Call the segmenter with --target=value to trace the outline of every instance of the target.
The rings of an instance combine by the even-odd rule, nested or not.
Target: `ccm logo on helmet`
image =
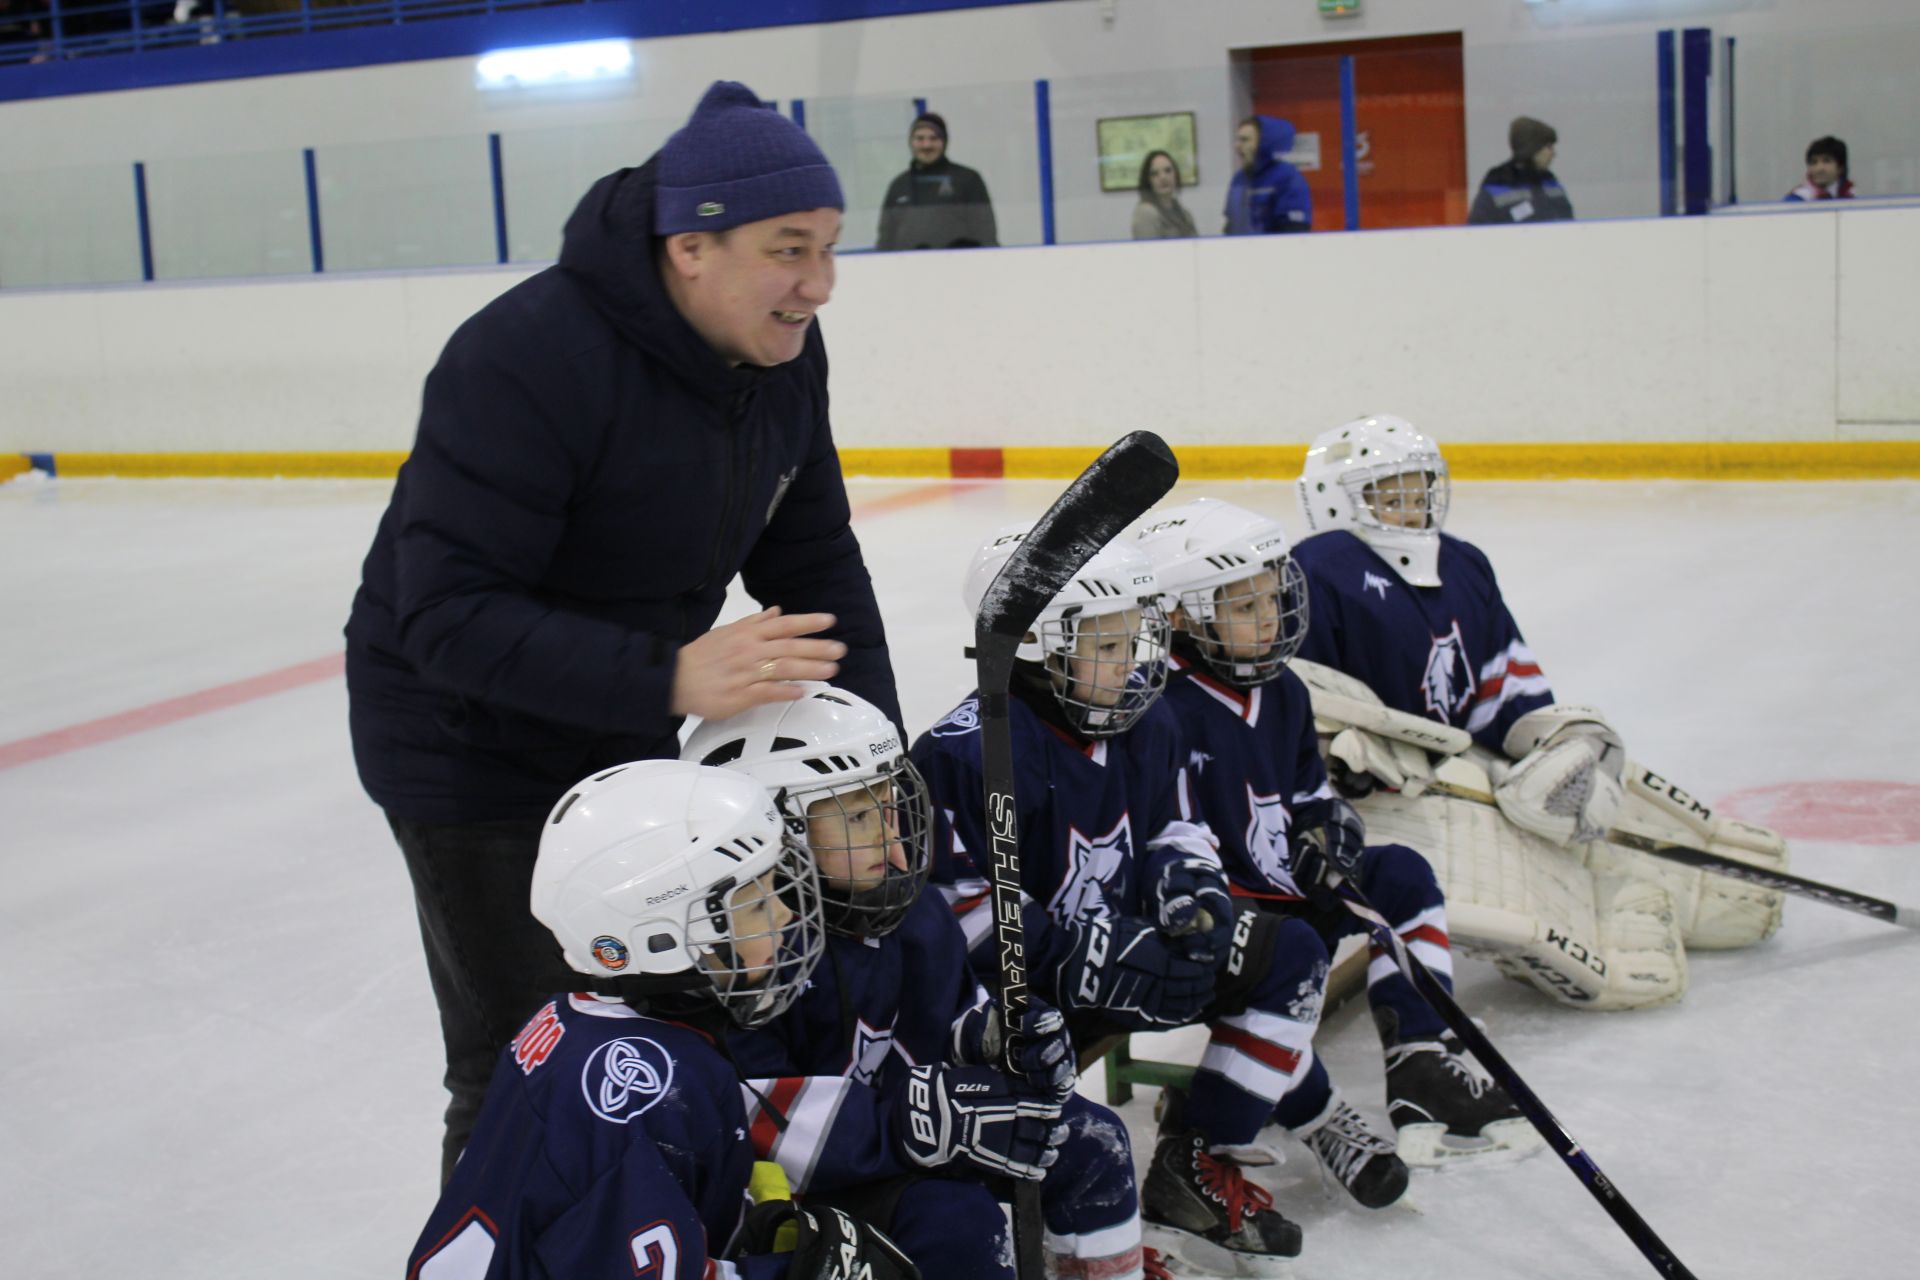
[[[1183,527],[1187,522],[1186,517],[1177,517],[1160,521],[1142,528],[1136,536],[1140,538],[1144,538],[1152,534],[1172,528]]]

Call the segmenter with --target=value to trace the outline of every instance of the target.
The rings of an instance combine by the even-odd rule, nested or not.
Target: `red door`
[[[1291,120],[1301,135],[1295,151],[1313,195],[1315,230],[1343,230],[1345,201],[1340,102],[1340,62],[1343,55],[1354,58],[1360,226],[1366,229],[1464,223],[1468,205],[1461,35],[1456,33],[1249,49],[1254,111]]]

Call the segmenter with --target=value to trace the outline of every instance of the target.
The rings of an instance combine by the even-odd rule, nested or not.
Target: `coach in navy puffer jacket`
[[[568,220],[560,262],[499,296],[456,330],[426,382],[419,432],[367,558],[346,631],[351,733],[362,785],[387,813],[411,870],[448,1051],[450,1169],[499,1049],[548,991],[569,988],[547,931],[528,915],[526,892],[542,820],[571,784],[609,765],[677,754],[674,681],[679,651],[711,629],[736,572],[755,599],[789,613],[830,612],[838,621],[822,638],[845,644],[836,680],[900,718],[883,626],[856,538],[829,425],[826,354],[811,308],[827,299],[842,201],[837,179],[818,147],[742,85],[715,84],[685,127],[648,164],[602,178]],[[734,274],[693,294],[678,264],[702,244]],[[743,683],[830,675],[832,667],[794,659]]]

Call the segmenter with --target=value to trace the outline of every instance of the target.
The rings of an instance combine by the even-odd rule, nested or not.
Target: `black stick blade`
[[[1168,445],[1153,432],[1139,431],[1123,437],[1095,460],[1038,521],[983,594],[975,625],[981,636],[994,635],[1019,641],[1049,602],[1066,586],[1078,569],[1125,528],[1167,494],[1179,476],[1178,464]]]

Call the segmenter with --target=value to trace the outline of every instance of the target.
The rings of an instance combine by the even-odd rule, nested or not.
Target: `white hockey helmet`
[[[1089,739],[1117,735],[1134,725],[1165,688],[1169,626],[1153,564],[1122,535],[1099,550],[1046,606],[1015,653],[1018,660],[1041,665],[1070,724]],[[975,618],[989,586],[1031,526],[1013,526],[986,539],[975,552],[963,583],[963,604]],[[1082,635],[1093,631],[1107,637],[1109,631],[1126,639],[1128,658],[1121,662],[1092,662],[1078,651]],[[1120,620],[1130,613],[1134,616],[1124,627]]]
[[[1192,641],[1203,663],[1217,676],[1239,686],[1252,686],[1270,681],[1299,649],[1307,631],[1308,601],[1304,575],[1290,555],[1287,537],[1277,520],[1214,498],[1202,498],[1150,513],[1134,525],[1135,545],[1151,559],[1163,590],[1180,604],[1179,630]],[[1250,607],[1259,623],[1274,625],[1274,637],[1265,652],[1254,658],[1232,656],[1214,624],[1227,620],[1230,610]],[[1262,573],[1275,575],[1272,594],[1250,590],[1252,581]]]
[[[819,876],[826,926],[832,932],[861,937],[880,937],[897,928],[925,885],[930,865],[930,801],[925,783],[908,758],[901,735],[883,711],[854,694],[819,682],[802,682],[807,694],[795,701],[764,704],[723,720],[703,722],[685,743],[681,759],[749,774],[768,791],[794,837],[810,846]],[[856,866],[878,856],[881,866],[863,873]]]
[[[1349,529],[1363,540],[1410,584],[1423,587],[1440,586],[1438,567],[1440,536],[1451,496],[1447,465],[1436,442],[1403,418],[1378,413],[1356,419],[1317,436],[1309,447],[1299,485],[1300,503],[1312,530]]]
[[[570,967],[594,980],[592,990],[647,996],[677,991],[710,995],[740,1026],[756,1026],[780,1014],[798,996],[824,948],[824,933],[815,872],[803,848],[791,840],[766,790],[749,776],[674,760],[650,760],[614,767],[573,786],[551,812],[542,831],[530,894],[531,913],[553,932]]]

